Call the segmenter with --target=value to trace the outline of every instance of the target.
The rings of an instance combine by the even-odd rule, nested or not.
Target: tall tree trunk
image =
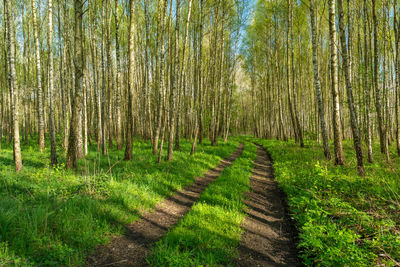
[[[93,17],[92,26],[90,29],[90,37],[91,42],[90,47],[91,51],[92,65],[94,93],[96,110],[96,126],[97,132],[96,130],[97,142],[97,149],[99,152],[103,140],[102,117],[101,95],[100,90],[98,85],[98,81],[99,77],[97,69],[97,34],[96,32],[97,28],[97,24],[96,13],[91,16]],[[94,1],[94,10],[97,10],[97,1]]]
[[[3,41],[4,61],[4,78],[7,80],[7,76],[8,70],[7,66],[8,62],[7,61],[8,56],[6,47],[7,47],[8,38],[7,29],[7,21],[8,19],[5,4],[3,7],[4,14],[3,25],[4,32]],[[5,94],[1,93],[0,92],[1,100],[1,105],[0,110],[1,114],[0,121],[0,153],[1,151],[2,142],[3,136],[3,126],[5,129],[5,124],[6,120],[4,119],[6,116],[6,105]],[[5,81],[5,86],[7,90],[7,81]],[[6,0],[4,0],[5,3]]]
[[[293,93],[293,101],[292,106],[294,114],[295,122],[297,130],[298,137],[300,144],[301,147],[304,147],[303,132],[302,125],[301,127],[299,116],[297,110],[297,104],[296,97],[297,93],[295,91],[295,75],[294,70],[295,72],[294,61],[294,44],[293,23],[293,2],[294,1],[290,0],[290,6],[291,4],[290,11],[290,25],[291,43],[290,48],[291,46],[291,58],[292,76],[291,83],[292,81],[292,86],[291,86]]]
[[[87,75],[84,71],[83,86],[83,109],[81,122],[83,123],[83,137],[84,141],[83,146],[83,152],[85,156],[88,154],[88,114],[87,95],[88,88],[87,83]]]
[[[62,44],[61,20],[60,11],[62,7],[61,2],[60,0],[58,2],[58,10],[57,8],[58,14],[58,41],[59,63],[59,80],[60,90],[62,114],[62,126],[64,129],[64,138],[63,145],[64,149],[67,149],[67,131],[65,131],[67,127],[66,122],[68,121],[67,117],[67,113],[65,100],[64,93],[64,83],[63,66],[63,62],[64,56],[62,46]]]
[[[221,91],[224,85],[224,81],[225,53],[225,36],[224,31],[225,27],[224,19],[225,21],[225,8],[223,4],[222,6],[221,33],[221,45],[220,58],[219,69],[218,78],[219,80],[217,86],[216,84],[217,92],[217,105],[215,123],[214,131],[213,136],[214,141],[212,142],[216,145],[218,145],[218,141],[220,126],[221,103]]]
[[[201,64],[203,56],[203,8],[204,0],[200,0],[200,19],[199,40],[198,44],[199,48],[199,62],[200,60],[199,75],[200,78],[199,83],[199,101],[198,122],[198,140],[199,144],[202,144],[203,140],[203,116],[204,94],[204,85],[202,75],[202,64]]]
[[[344,16],[343,11],[342,0],[338,0],[339,24],[339,29],[341,45],[342,52],[343,66],[344,70],[346,87],[347,91],[347,99],[349,108],[351,125],[353,136],[354,144],[357,160],[358,175],[365,175],[364,167],[363,164],[363,160],[362,149],[359,130],[357,120],[357,116],[354,104],[352,88],[352,85],[350,77],[350,72],[348,56],[348,52],[346,42],[345,30],[344,25]]]
[[[82,31],[83,3],[82,0],[74,0],[74,18],[75,22],[74,39],[75,48],[74,49],[74,65],[75,75],[75,94],[72,101],[72,110],[70,126],[69,140],[68,145],[67,159],[66,168],[77,168],[77,150],[82,149],[79,145],[79,135],[81,135],[78,126],[81,114],[82,108],[82,83],[83,75],[84,59],[83,54]]]
[[[200,0],[197,7],[201,10],[197,13],[196,22],[194,25],[193,52],[194,50],[193,61],[193,79],[194,111],[193,116],[194,130],[194,134],[193,141],[190,154],[193,155],[195,154],[197,147],[197,142],[199,131],[199,119],[198,121],[199,106],[201,102],[200,94],[201,86],[201,76],[200,78],[201,69],[199,57],[199,45],[198,40],[199,42],[200,22],[200,16],[202,16],[202,4]],[[186,46],[186,41],[185,44]]]
[[[108,144],[110,149],[113,148],[113,127],[114,123],[112,122],[113,116],[113,104],[112,106],[113,93],[115,89],[114,78],[114,71],[111,53],[111,24],[112,19],[111,12],[108,11],[109,5],[109,0],[106,0],[106,22],[107,26],[106,31],[106,54],[107,60],[106,58],[107,66],[106,64],[107,70],[107,94],[108,116]]]
[[[115,46],[116,54],[116,89],[115,87],[116,93],[116,127],[117,145],[117,149],[120,150],[122,149],[122,137],[121,114],[121,87],[120,89],[121,81],[121,69],[120,71],[121,65],[120,59],[119,34],[119,9],[118,0],[115,0],[115,42],[116,48]]]
[[[385,155],[387,161],[390,161],[389,152],[388,153],[387,135],[386,128],[384,124],[383,112],[381,104],[381,92],[379,88],[378,76],[379,74],[379,66],[378,43],[378,33],[377,31],[378,23],[376,15],[376,0],[372,0],[372,7],[373,15],[372,13],[373,24],[373,28],[374,36],[373,34],[374,52],[374,76],[375,98],[375,105],[377,114],[378,124],[379,135],[380,139],[381,153]]]
[[[54,103],[54,84],[53,61],[53,52],[52,48],[53,34],[53,25],[52,21],[53,11],[52,0],[48,0],[48,40],[49,58],[49,62],[48,66],[49,70],[49,102],[50,112],[49,117],[50,133],[51,155],[51,165],[57,165],[56,144],[55,124]]]
[[[298,131],[295,114],[293,100],[292,102],[291,92],[293,88],[291,88],[292,85],[291,78],[295,79],[293,78],[291,74],[291,58],[292,60],[290,47],[293,45],[290,39],[290,36],[292,24],[292,0],[287,0],[288,10],[288,21],[286,41],[287,41],[287,59],[286,57],[287,63],[287,94],[289,109],[291,119],[293,128],[294,135],[296,143],[300,142],[299,141],[299,136]]]
[[[333,106],[333,126],[334,140],[335,162],[336,165],[344,165],[344,157],[342,143],[342,133],[340,123],[340,111],[338,81],[337,61],[336,40],[335,4],[335,0],[329,0],[329,26],[330,38],[329,42],[330,50],[330,58],[331,80],[331,86]]]
[[[29,42],[26,38],[24,23],[25,20],[24,7],[25,6],[21,5],[22,21],[22,31],[24,43],[23,62],[23,90],[27,93],[25,94],[29,95],[29,92],[27,84],[27,76],[29,72],[29,67],[27,58],[27,43]],[[27,132],[27,113],[28,115],[27,108],[27,102],[29,101],[29,97],[23,97],[22,103],[23,107],[23,112],[22,110],[23,115],[22,122],[23,133],[22,133],[25,145],[26,144],[28,143],[27,136],[28,136]]]
[[[165,36],[166,14],[167,4],[167,0],[159,0],[158,3],[157,33],[157,51],[160,51],[156,56],[156,76],[159,79],[156,81],[157,93],[158,97],[157,102],[157,106],[156,110],[157,114],[154,127],[153,136],[153,154],[157,154],[158,148],[159,139],[163,121],[163,112],[165,84],[164,83],[164,57],[165,47],[164,40]]]
[[[394,0],[394,23],[393,21],[395,36],[395,50],[396,54],[395,61],[395,110],[396,132],[396,141],[397,153],[399,157],[400,155],[400,128],[399,111],[400,83],[400,30],[400,20],[398,20],[397,15],[397,0]],[[366,0],[364,0],[364,5],[365,3]]]
[[[160,90],[159,97],[159,122],[160,126],[159,126],[161,133],[161,141],[159,153],[159,158],[158,162],[160,162],[162,153],[163,145],[165,134],[167,120],[166,105],[166,87],[167,87],[165,79],[165,42],[166,20],[167,16],[166,15],[168,0],[161,1],[162,8],[162,12],[160,42],[160,52],[159,50],[160,55],[159,78],[159,92]]]
[[[133,160],[133,105],[134,79],[135,75],[134,72],[135,56],[134,45],[135,23],[134,17],[135,5],[135,0],[130,0],[130,13],[129,36],[129,60],[128,83],[128,108],[127,113],[128,113],[126,125],[127,129],[126,140],[126,146],[124,160]]]
[[[177,107],[176,126],[175,146],[175,150],[179,150],[180,148],[180,126],[181,110],[182,96],[181,98],[182,93],[183,81],[184,83],[183,77],[183,73],[185,66],[185,58],[189,35],[189,25],[191,16],[192,6],[192,0],[189,0],[188,7],[188,12],[186,22],[184,40],[184,44],[182,50],[182,61],[179,67],[180,67],[178,78],[178,103]],[[197,53],[196,49],[194,53]]]
[[[39,132],[38,141],[39,147],[39,151],[43,151],[45,146],[44,141],[44,124],[43,97],[43,93],[41,81],[41,69],[40,54],[39,37],[38,35],[37,16],[35,0],[32,0],[31,3],[32,3],[33,23],[34,38],[36,58],[36,65],[37,71],[36,75],[37,79],[37,87],[38,109],[38,116]]]
[[[7,44],[9,71],[8,75],[10,94],[10,107],[12,124],[13,138],[13,149],[15,168],[16,172],[22,171],[22,162],[20,145],[19,124],[19,110],[17,81],[15,61],[16,56],[15,47],[16,47],[15,42],[16,40],[14,26],[14,20],[12,12],[11,1],[4,0],[4,4],[6,12],[7,24]]]
[[[154,117],[151,111],[151,97],[150,74],[150,69],[149,62],[151,58],[149,55],[150,55],[149,51],[150,43],[150,23],[149,12],[148,8],[149,4],[146,0],[144,4],[145,22],[145,30],[146,28],[145,35],[146,40],[145,47],[145,82],[146,98],[146,102],[145,106],[146,106],[145,112],[147,121],[148,133],[148,138],[151,139],[151,140],[153,144],[153,119]]]
[[[215,142],[214,135],[216,124],[216,107],[218,95],[217,93],[216,78],[216,71],[217,73],[216,67],[217,63],[218,43],[219,36],[218,35],[218,27],[220,20],[220,10],[221,0],[217,0],[216,6],[214,11],[215,17],[213,28],[214,34],[213,32],[213,37],[210,37],[212,41],[212,45],[209,45],[209,52],[211,58],[209,68],[210,81],[207,85],[210,92],[210,106],[211,106],[209,130],[209,137],[212,146],[216,145]]]
[[[370,106],[370,88],[368,71],[369,67],[368,56],[369,49],[368,51],[367,19],[368,14],[367,5],[367,0],[364,0],[364,21],[363,25],[364,31],[364,81],[365,99],[366,127],[366,141],[368,158],[368,162],[371,163],[373,162],[372,145],[371,121]]]
[[[175,94],[176,90],[179,85],[179,79],[176,74],[179,69],[179,58],[180,54],[179,41],[179,35],[180,13],[180,0],[176,0],[175,35],[175,43],[173,55],[174,55],[174,60],[172,68],[173,68],[172,75],[170,75],[172,84],[171,89],[170,95],[169,112],[169,133],[168,148],[168,152],[167,157],[168,161],[173,161],[173,146],[175,131]]]
[[[106,145],[105,116],[106,116],[105,112],[106,104],[105,100],[106,96],[106,80],[105,59],[106,61],[105,54],[105,42],[106,42],[105,38],[106,9],[105,5],[106,5],[105,1],[102,1],[102,23],[101,27],[102,31],[101,42],[101,61],[102,81],[101,102],[101,117],[102,139],[102,154],[105,155],[106,153]]]
[[[325,118],[324,111],[324,106],[322,97],[321,93],[320,84],[318,64],[317,49],[317,38],[316,21],[314,9],[314,0],[310,0],[310,16],[311,20],[312,42],[312,55],[314,71],[314,80],[317,100],[321,131],[323,142],[324,151],[325,157],[329,160],[331,159],[331,155],[329,149],[329,143],[327,134]]]

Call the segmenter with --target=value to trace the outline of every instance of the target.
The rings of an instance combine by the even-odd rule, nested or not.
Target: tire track
[[[126,226],[125,235],[114,237],[108,245],[98,247],[94,253],[86,261],[87,266],[147,266],[146,258],[151,254],[151,249],[156,241],[160,240],[189,210],[209,184],[217,179],[226,167],[230,166],[233,162],[243,151],[244,145],[241,143],[237,150],[233,154],[227,158],[222,160],[218,166],[207,171],[203,176],[196,179],[194,183],[177,192],[172,196],[157,204],[153,211],[144,213],[141,218],[133,223]]]
[[[263,147],[258,145],[257,157],[254,163],[253,175],[250,179],[251,190],[247,194],[247,200],[244,201],[248,208],[246,211],[247,216],[242,226],[245,231],[241,238],[239,249],[239,256],[236,260],[237,266],[302,266],[301,262],[298,257],[295,242],[297,235],[295,229],[287,212],[285,197],[283,193],[278,187],[277,183],[274,179],[272,163],[270,157]]]

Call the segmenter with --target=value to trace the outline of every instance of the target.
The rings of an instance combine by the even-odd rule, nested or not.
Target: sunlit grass
[[[290,208],[300,233],[300,247],[302,251],[302,257],[308,265],[337,266],[374,266],[378,264],[393,266],[400,261],[400,197],[400,175],[399,171],[400,160],[392,147],[392,164],[388,165],[379,151],[378,145],[374,146],[374,157],[375,161],[372,165],[365,161],[366,177],[358,177],[356,169],[356,160],[353,145],[351,140],[343,142],[346,161],[346,166],[334,166],[333,161],[327,162],[324,158],[322,147],[315,142],[306,142],[306,148],[302,149],[292,141],[286,142],[258,140],[270,151],[274,161],[274,167],[277,180],[288,196]]]
[[[256,155],[256,146],[251,143],[246,142],[244,152],[231,166],[226,168],[220,177],[208,187],[200,197],[199,201],[195,204],[190,212],[178,223],[177,227],[172,230],[160,241],[157,244],[150,259],[151,265],[160,266],[220,266],[231,265],[236,255],[236,251],[242,232],[240,225],[245,217],[243,200],[245,196],[245,192],[249,191],[249,180]]]
[[[204,171],[217,165],[221,159],[230,155],[238,147],[238,142],[220,143],[219,147],[212,147],[208,141],[198,147],[198,153],[190,157],[191,142],[185,140],[181,141],[181,151],[175,151],[173,162],[157,163],[157,156],[152,154],[150,142],[134,140],[134,160],[130,162],[123,161],[123,151],[111,149],[107,156],[101,156],[94,145],[90,147],[89,155],[79,161],[78,171],[67,171],[64,167],[65,160],[62,149],[58,147],[59,165],[53,168],[49,167],[49,152],[48,148],[42,153],[37,152],[36,140],[31,140],[28,145],[22,145],[23,171],[17,175],[14,171],[12,147],[3,143],[3,148],[0,154],[0,266],[9,265],[34,265],[74,266],[82,264],[86,255],[101,243],[106,243],[110,236],[121,233],[123,224],[132,222],[137,219],[140,213],[153,207],[158,202],[193,181],[196,176],[200,176]]]

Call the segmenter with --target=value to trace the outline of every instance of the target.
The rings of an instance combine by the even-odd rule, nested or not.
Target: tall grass
[[[399,208],[400,176],[399,172],[400,160],[392,150],[392,164],[388,165],[379,151],[379,147],[375,146],[375,164],[364,163],[367,174],[364,178],[357,175],[356,168],[355,156],[351,141],[344,141],[344,149],[347,166],[334,166],[333,161],[327,162],[324,157],[322,148],[316,142],[308,142],[306,148],[302,149],[292,142],[286,142],[258,140],[269,150],[274,160],[274,166],[277,181],[287,194],[291,211],[300,232],[300,241],[299,246],[302,251],[302,257],[307,265],[332,266],[369,266],[382,265],[391,266],[398,265],[400,261],[400,217]]]
[[[123,225],[135,221],[141,212],[152,208],[155,204],[193,181],[196,176],[200,176],[204,171],[217,165],[221,159],[231,154],[238,147],[238,142],[220,143],[219,147],[212,147],[209,142],[199,145],[197,154],[190,156],[191,143],[182,139],[181,151],[175,151],[174,161],[157,164],[157,158],[151,153],[151,143],[135,139],[134,146],[134,160],[130,162],[123,161],[123,152],[111,149],[106,157],[96,152],[95,146],[90,147],[89,155],[79,161],[78,171],[68,171],[64,169],[65,158],[61,156],[59,166],[49,167],[49,151],[38,152],[34,141],[22,147],[22,153],[24,168],[22,172],[17,174],[14,172],[12,146],[4,146],[0,156],[0,266],[36,266],[41,265],[52,266],[74,266],[82,264],[86,255],[101,243],[106,243],[110,236],[122,233]],[[62,149],[58,148],[58,155],[63,155]]]

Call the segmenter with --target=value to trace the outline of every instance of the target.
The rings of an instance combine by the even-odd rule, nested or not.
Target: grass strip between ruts
[[[253,162],[256,157],[257,148],[253,143],[245,142],[244,150],[241,156],[234,161],[232,165],[226,168],[220,176],[212,183],[208,187],[193,206],[190,212],[161,240],[157,242],[149,261],[151,265],[158,266],[197,266],[230,265],[232,261],[237,255],[236,249],[240,241],[242,230],[240,226],[245,217],[244,209],[245,205],[243,201],[245,194],[249,189],[249,181],[253,167]]]

